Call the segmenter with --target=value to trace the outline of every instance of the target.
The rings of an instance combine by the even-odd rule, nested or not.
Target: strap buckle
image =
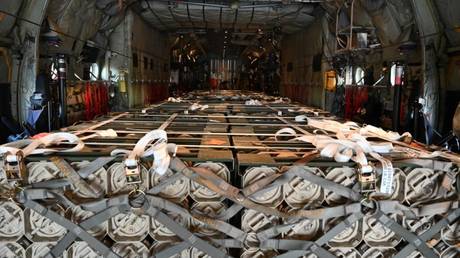
[[[361,187],[361,192],[366,193],[371,192],[375,192],[376,190],[376,176],[375,169],[376,168],[371,165],[361,166],[363,165],[358,165],[358,179],[360,183]]]
[[[18,153],[12,154],[6,153],[3,158],[4,166],[5,171],[7,179],[13,181],[19,181],[23,179],[22,175],[24,174],[25,168],[23,160],[24,160],[23,155],[21,151],[16,152]]]
[[[128,185],[138,184],[142,183],[141,168],[137,159],[126,159],[124,162],[125,168],[124,166],[125,171],[126,179]]]
[[[15,201],[15,197],[16,199],[18,193],[23,189],[17,186],[13,188],[1,188],[0,191],[0,200],[2,200]]]

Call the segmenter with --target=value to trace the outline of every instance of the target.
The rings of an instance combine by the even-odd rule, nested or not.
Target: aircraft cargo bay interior
[[[253,258],[383,258],[460,258],[460,1],[451,0],[67,0],[0,0],[0,258],[87,258],[112,257],[141,258],[154,257],[169,258],[230,257]]]

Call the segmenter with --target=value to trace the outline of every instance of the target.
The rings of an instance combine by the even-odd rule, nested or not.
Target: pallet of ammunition
[[[3,157],[0,167],[0,257],[305,257],[312,258],[335,257],[365,258],[384,257],[459,257],[460,224],[458,155],[439,150],[434,151],[412,141],[410,135],[384,131],[378,128],[343,121],[322,110],[306,107],[286,99],[239,91],[221,91],[214,94],[207,92],[195,92],[141,109],[111,115],[63,129],[38,139],[24,140],[0,146]]]

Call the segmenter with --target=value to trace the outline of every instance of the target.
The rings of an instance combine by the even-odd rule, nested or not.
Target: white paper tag
[[[391,162],[383,157],[376,153],[370,153],[372,157],[373,157],[378,160],[379,160],[382,165],[382,172],[381,179],[380,192],[384,194],[388,195],[392,194],[393,181],[394,175],[394,169]]]
[[[381,183],[380,190],[383,193],[388,195],[392,193],[392,189],[394,173],[394,169],[391,163],[389,161],[387,166],[383,166],[382,173]]]

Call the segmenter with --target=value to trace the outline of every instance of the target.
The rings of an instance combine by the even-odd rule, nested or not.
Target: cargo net
[[[375,191],[362,192],[358,166],[345,166],[335,162],[326,162],[321,166],[313,167],[300,164],[276,167],[260,166],[246,167],[238,172],[230,164],[207,162],[184,162],[172,154],[166,156],[154,153],[155,159],[142,158],[141,152],[131,161],[136,148],[124,157],[100,157],[90,161],[75,161],[64,156],[43,157],[38,161],[27,161],[5,157],[0,172],[2,199],[0,203],[0,257],[253,257],[305,257],[312,258],[335,257],[459,257],[459,241],[460,237],[458,195],[458,169],[453,163],[438,160],[410,161],[395,164],[390,193],[382,195],[378,178]],[[376,166],[376,179],[383,170]],[[168,164],[158,161],[160,157],[167,160]]]

